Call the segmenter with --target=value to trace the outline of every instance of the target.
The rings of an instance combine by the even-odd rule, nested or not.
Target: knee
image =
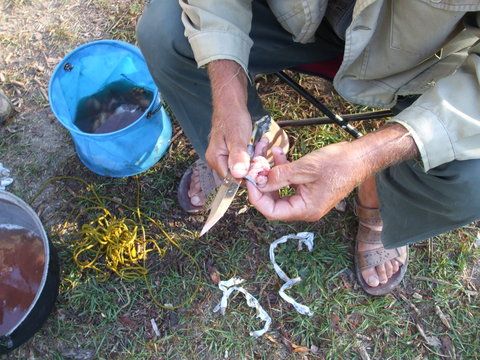
[[[476,208],[478,214],[480,214],[480,191],[478,191],[480,187],[480,159],[473,160],[459,161],[460,168],[458,172],[459,174],[460,182],[464,188],[465,200],[470,203],[472,207]]]
[[[184,28],[181,19],[181,9],[177,1],[173,0],[152,0],[145,8],[143,13],[138,22],[136,32],[137,41],[151,71],[156,76],[167,70],[174,71],[180,56],[184,58],[193,57],[189,43],[184,34]]]

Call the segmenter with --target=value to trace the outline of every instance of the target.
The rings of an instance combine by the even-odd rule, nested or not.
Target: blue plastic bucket
[[[102,176],[123,177],[138,174],[150,168],[162,157],[169,145],[172,134],[172,128],[170,120],[160,103],[160,94],[149,72],[145,61],[138,48],[122,41],[102,40],[88,43],[79,47],[67,55],[56,67],[49,83],[49,98],[51,109],[61,124],[70,132],[79,158],[92,171]],[[150,91],[154,94],[153,99],[141,117],[126,127],[114,132],[102,134],[87,133],[79,129],[74,122],[79,101],[100,91],[111,83],[125,80],[131,82],[137,86]]]

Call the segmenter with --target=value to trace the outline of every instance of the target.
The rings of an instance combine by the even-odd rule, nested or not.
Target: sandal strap
[[[386,261],[394,259],[401,256],[401,255],[398,249],[387,249],[381,248],[377,249],[364,251],[357,251],[357,259],[359,267],[362,270],[366,268],[373,267],[380,265],[386,262]]]
[[[276,122],[272,120],[271,124],[269,129],[265,135],[269,139],[269,144],[266,151],[266,158],[273,167],[274,162],[273,159],[273,154],[271,150],[274,147],[278,147],[282,148],[283,152],[287,154],[289,150],[289,142],[288,137],[285,131],[281,128],[279,126]]]
[[[367,227],[369,227],[375,230],[381,231],[381,228],[383,224],[380,213],[380,210],[377,208],[371,208],[365,207],[359,204],[358,200],[356,200],[355,205],[354,212],[358,217],[360,223]]]
[[[367,226],[360,222],[358,228],[356,239],[357,242],[361,242],[371,244],[378,244],[383,245],[381,238],[381,227],[377,229]]]
[[[194,163],[194,167],[198,170],[199,174],[199,180],[202,191],[206,197],[213,192],[216,188],[216,183],[214,173],[212,169],[208,165],[205,161],[199,159]]]

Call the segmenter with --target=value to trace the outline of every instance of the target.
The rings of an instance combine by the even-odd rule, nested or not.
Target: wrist
[[[213,105],[214,109],[225,110],[230,108],[237,109],[246,109],[247,103],[247,77],[242,67],[234,61],[230,60],[217,60],[208,64],[208,72],[211,84]]]
[[[367,169],[365,176],[367,177],[395,164],[418,157],[418,149],[412,137],[407,129],[399,124],[388,124],[380,129],[350,143],[355,155],[355,161],[361,166]]]

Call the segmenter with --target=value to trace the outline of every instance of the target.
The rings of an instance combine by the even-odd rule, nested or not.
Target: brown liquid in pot
[[[8,225],[0,225],[0,336],[4,335],[10,332],[23,317],[32,303],[42,280],[45,261],[45,252],[42,239],[35,234],[21,227]]]

